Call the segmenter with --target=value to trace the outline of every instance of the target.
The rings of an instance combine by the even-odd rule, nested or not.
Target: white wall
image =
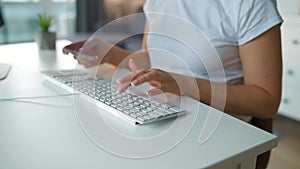
[[[282,14],[299,14],[300,17],[300,0],[277,0],[278,6],[279,9]]]

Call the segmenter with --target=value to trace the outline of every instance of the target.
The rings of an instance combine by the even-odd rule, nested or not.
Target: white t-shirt
[[[247,43],[272,27],[284,21],[278,12],[275,0],[147,0],[144,6],[144,10],[149,24],[149,30],[150,34],[148,35],[147,46],[149,50],[151,63],[152,67],[159,68],[168,71],[183,74],[187,74],[217,82],[222,82],[230,84],[239,84],[243,83],[243,73],[237,46]],[[225,79],[221,77],[224,72]]]

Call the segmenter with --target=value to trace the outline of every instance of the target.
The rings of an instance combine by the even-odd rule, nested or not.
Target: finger
[[[85,68],[89,68],[93,67],[97,65],[96,63],[89,63],[83,62],[85,63],[80,62],[79,64],[84,66]]]
[[[125,84],[121,84],[117,90],[117,93],[121,93],[125,91],[126,89],[130,87],[130,83],[123,83]]]
[[[132,74],[128,74],[130,75],[126,75],[118,79],[117,80],[118,83],[121,84],[127,83],[131,82],[131,79],[135,76]]]
[[[68,52],[67,51],[67,47],[64,47],[62,51],[64,53],[62,54],[68,55],[70,53]]]
[[[160,83],[156,81],[150,81],[149,84],[154,87],[159,88],[157,87],[161,87],[161,83]]]
[[[163,94],[165,92],[160,86],[159,88],[155,88],[148,91],[147,92],[148,97],[149,96],[153,96]]]
[[[98,65],[98,62],[90,62],[84,65],[86,68],[90,68],[95,66]]]
[[[74,56],[77,58],[78,63],[83,65],[87,65],[91,64],[90,61],[87,60],[79,57],[78,56]]]
[[[74,50],[79,50],[79,48],[80,48],[84,45],[85,41],[79,41],[81,42],[76,42],[71,44],[64,47],[62,51],[64,54],[68,54],[70,52],[66,51],[69,49]]]
[[[84,67],[86,68],[90,68],[96,66],[92,64],[85,64]]]
[[[137,72],[138,71],[142,69],[137,65],[133,59],[129,59],[129,67],[133,72]]]
[[[146,73],[146,70],[140,70],[140,71],[133,73],[132,73],[128,75],[124,76],[117,80],[117,82],[121,84],[123,83],[127,83],[133,81],[135,78],[136,77],[142,76],[141,75]]]
[[[133,86],[137,86],[145,82],[156,82],[156,84],[161,84],[162,81],[160,75],[159,77],[158,73],[153,70],[147,71],[147,72],[142,74],[138,76],[135,76],[132,80],[132,84]]]

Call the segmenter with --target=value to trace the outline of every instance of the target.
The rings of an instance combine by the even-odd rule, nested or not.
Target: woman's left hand
[[[150,96],[155,95],[163,93],[172,93],[176,95],[181,95],[180,93],[180,89],[176,80],[175,79],[175,75],[171,73],[166,72],[159,69],[152,69],[154,68],[146,69],[140,69],[138,65],[131,59],[129,61],[129,68],[134,72],[119,79],[118,78],[118,83],[120,83],[120,85],[118,89],[118,92],[123,92],[130,86],[137,86],[143,83],[148,82],[151,86],[156,87],[146,92]]]

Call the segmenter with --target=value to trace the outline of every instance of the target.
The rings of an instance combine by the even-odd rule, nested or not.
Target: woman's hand
[[[68,50],[71,50],[78,51],[83,55],[87,55],[90,57],[82,57],[74,55],[74,59],[77,59],[79,64],[81,64],[88,68],[91,67],[98,65],[98,64],[106,62],[105,60],[107,55],[109,55],[110,51],[113,47],[114,46],[101,40],[97,38],[95,38],[93,39],[88,41],[84,41],[73,43],[63,48],[63,52],[64,54],[68,54]]]
[[[67,55],[69,53],[68,50],[79,51],[83,46],[86,42],[87,41],[82,41],[74,43],[73,43],[64,47],[63,49],[63,53]]]
[[[118,89],[118,92],[122,92],[126,90],[129,86],[137,86],[143,83],[147,82],[155,88],[148,91],[147,94],[150,96],[159,94],[164,93],[172,93],[177,95],[181,95],[180,93],[180,89],[175,78],[177,79],[178,77],[177,75],[170,73],[157,69],[140,69],[131,58],[129,61],[129,68],[134,72],[119,79],[118,78],[118,83],[120,83],[120,85]]]

